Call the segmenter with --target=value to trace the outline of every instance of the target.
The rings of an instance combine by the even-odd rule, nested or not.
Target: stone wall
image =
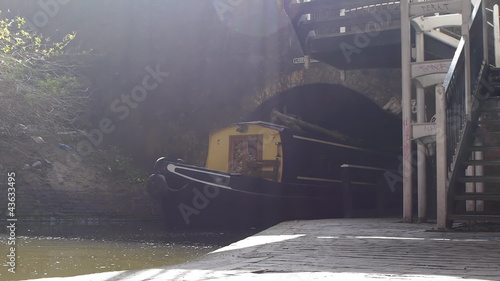
[[[0,9],[5,10],[7,6],[12,14],[19,13],[35,24],[42,23],[44,13],[48,15],[45,25],[40,28],[44,33],[56,38],[73,31],[77,32],[78,43],[85,49],[92,49],[96,55],[93,65],[84,72],[92,79],[95,90],[94,100],[89,109],[89,115],[83,122],[88,130],[96,129],[101,118],[111,118],[116,126],[114,133],[104,135],[104,142],[120,145],[133,153],[136,159],[147,166],[159,156],[181,157],[190,162],[203,165],[208,133],[222,126],[240,120],[256,106],[254,101],[263,89],[268,89],[283,77],[302,71],[300,84],[320,82],[344,84],[369,96],[382,107],[392,97],[399,97],[400,88],[398,70],[379,70],[347,71],[343,80],[339,71],[321,63],[313,64],[310,70],[304,71],[302,65],[292,64],[293,58],[303,56],[285,12],[278,10],[275,1],[258,0],[221,9],[218,1],[194,0],[189,1],[77,0],[69,1],[47,0],[52,6],[47,7],[34,0],[21,1],[7,0],[0,3]],[[144,93],[135,92],[152,70],[163,73],[163,77],[151,82],[152,87]],[[123,100],[133,94],[142,95],[128,104]],[[293,84],[283,85],[285,89],[290,88]]]

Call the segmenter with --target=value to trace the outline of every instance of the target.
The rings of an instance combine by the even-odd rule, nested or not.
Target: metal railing
[[[446,161],[448,184],[447,189],[455,183],[455,180],[462,168],[459,164],[468,155],[465,151],[468,144],[473,140],[469,135],[473,122],[477,122],[478,112],[471,110],[474,108],[473,103],[476,99],[472,98],[478,90],[484,71],[486,65],[484,53],[484,42],[482,4],[482,0],[474,9],[472,13],[471,24],[469,33],[470,39],[470,43],[469,48],[470,56],[466,56],[466,41],[462,38],[443,85],[445,95],[444,95],[446,144]],[[467,79],[466,75],[470,75],[470,79]]]
[[[472,14],[473,19],[472,24],[469,31],[470,37],[470,64],[471,72],[470,70],[471,78],[471,94],[475,95],[480,81],[480,77],[482,76],[485,65],[485,59],[484,48],[485,38],[484,29],[486,22],[482,10],[484,4],[482,0],[475,8]]]
[[[399,28],[400,24],[400,1],[376,0],[360,0],[338,1],[312,0],[314,1],[297,4],[295,9],[294,16],[297,20],[298,26],[305,32],[313,32],[314,36],[326,36],[343,35],[351,33],[358,33],[365,30],[367,26],[378,31],[386,29],[390,29]]]
[[[379,216],[384,216],[387,211],[386,201],[389,199],[390,195],[396,196],[396,191],[393,186],[389,186],[386,177],[387,173],[397,174],[393,171],[382,167],[363,166],[350,164],[342,164],[341,167],[343,212],[345,217],[367,216],[368,214]],[[356,198],[354,194],[367,196],[371,196],[369,200],[363,202],[363,210],[358,209],[355,202],[360,200],[360,198]],[[362,190],[365,192],[358,192]]]
[[[463,134],[467,119],[466,113],[467,109],[466,100],[465,76],[464,41],[462,40],[459,45],[456,55],[451,65],[449,74],[450,78],[449,80],[445,80],[444,86],[445,90],[445,102],[447,106],[445,113],[446,125],[446,146],[447,150],[446,153],[447,157],[446,162],[448,175],[450,175],[453,170],[453,162],[455,164],[460,142],[463,140]]]

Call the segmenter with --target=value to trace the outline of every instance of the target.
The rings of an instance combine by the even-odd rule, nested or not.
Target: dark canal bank
[[[1,263],[0,280],[19,280],[48,277],[60,277],[110,271],[142,269],[166,266],[182,263],[189,261],[255,233],[259,230],[235,231],[182,231],[168,230],[158,221],[153,220],[147,221],[130,220],[126,221],[99,221],[95,220],[65,221],[57,221],[53,220],[41,223],[18,221],[16,233],[16,273],[9,272],[8,256],[9,252],[8,235],[4,227],[0,235],[0,251],[2,258]]]

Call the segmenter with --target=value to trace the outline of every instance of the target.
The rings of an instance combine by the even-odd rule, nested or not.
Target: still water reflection
[[[0,280],[18,280],[49,277],[59,277],[109,271],[140,269],[172,265],[182,263],[199,257],[251,234],[251,231],[235,232],[208,231],[204,232],[167,231],[159,224],[155,222],[123,222],[110,225],[66,225],[62,224],[52,225],[18,224],[23,226],[16,234],[16,274],[8,272],[8,249],[6,233],[0,233],[0,256],[2,267],[0,274]]]

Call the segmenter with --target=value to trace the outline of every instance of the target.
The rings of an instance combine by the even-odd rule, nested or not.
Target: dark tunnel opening
[[[401,147],[401,121],[400,117],[384,110],[369,98],[358,92],[341,85],[319,83],[299,86],[287,90],[277,94],[265,101],[246,117],[247,122],[255,120],[280,123],[273,112],[277,111],[282,114],[311,123],[326,129],[335,131],[348,136],[359,144],[368,147],[385,147],[398,154]]]

